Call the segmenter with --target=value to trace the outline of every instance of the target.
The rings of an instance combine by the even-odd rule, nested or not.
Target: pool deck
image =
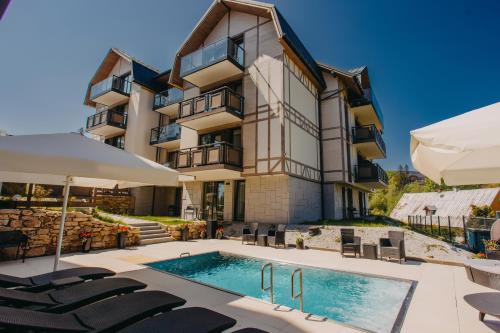
[[[148,288],[170,292],[188,300],[186,306],[203,306],[225,314],[236,319],[239,323],[228,332],[245,327],[255,327],[272,332],[359,332],[359,331],[330,320],[326,321],[314,317],[308,318],[303,313],[267,303],[248,297],[241,297],[156,271],[140,264],[179,257],[181,252],[188,252],[192,255],[212,251],[224,251],[232,253],[319,267],[386,276],[414,280],[418,282],[400,332],[476,332],[500,332],[500,320],[487,315],[484,324],[478,320],[478,312],[466,304],[463,300],[464,295],[477,292],[491,292],[492,290],[472,283],[466,278],[465,270],[461,267],[415,262],[410,262],[400,265],[396,263],[374,260],[343,258],[336,252],[314,250],[278,249],[248,245],[241,245],[240,241],[224,240],[197,240],[186,242],[171,242],[137,247],[121,250],[111,250],[97,251],[86,254],[70,254],[62,257],[60,267],[64,268],[78,266],[100,266],[116,271],[119,275],[133,278],[148,284]],[[20,261],[0,262],[0,273],[24,276],[43,273],[52,270],[53,256],[28,259],[24,264]]]

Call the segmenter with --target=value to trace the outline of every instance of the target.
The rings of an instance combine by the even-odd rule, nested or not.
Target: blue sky
[[[343,68],[350,68],[362,65],[368,66],[373,86],[384,116],[385,128],[384,138],[388,147],[388,158],[380,162],[387,170],[409,162],[409,130],[423,126],[500,100],[500,1],[492,0],[470,1],[445,0],[401,1],[307,0],[309,1],[274,0],[278,7],[314,57],[323,62]],[[39,1],[13,0],[0,24],[0,127],[13,134],[45,133],[74,131],[83,126],[86,118],[93,110],[82,105],[87,84],[108,49],[114,46],[162,70],[169,68],[176,50],[210,4],[211,0],[156,1],[110,0],[83,0],[77,1],[53,0]]]

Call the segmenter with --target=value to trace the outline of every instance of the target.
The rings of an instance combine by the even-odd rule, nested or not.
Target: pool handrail
[[[270,291],[270,300],[271,304],[274,304],[273,295],[273,267],[272,263],[267,262],[269,263],[264,264],[261,269],[261,288],[263,292]],[[268,287],[265,287],[264,285],[264,281],[265,271],[266,267],[269,267],[270,273],[270,283]]]
[[[300,302],[300,311],[303,312],[303,275],[302,270],[301,268],[297,268],[292,272],[291,277],[291,293],[292,301],[293,301],[297,298],[299,298]],[[297,294],[294,293],[294,281],[295,275],[298,271],[299,273],[299,282],[300,292]]]

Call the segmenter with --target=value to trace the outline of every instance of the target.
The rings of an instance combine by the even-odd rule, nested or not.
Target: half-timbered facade
[[[110,89],[109,96],[92,94],[92,89],[98,80],[93,78],[85,103],[93,107],[99,103],[116,103],[111,105],[133,104],[148,110],[140,112],[144,120],[139,121],[129,115],[126,126],[104,130],[94,126],[87,126],[89,132],[109,138],[124,135],[124,148],[177,169],[182,174],[176,196],[168,195],[169,189],[154,189],[138,201],[151,202],[151,206],[176,206],[181,217],[267,223],[295,223],[326,218],[342,218],[367,212],[367,193],[373,188],[383,185],[383,175],[373,178],[377,168],[372,159],[385,157],[385,147],[381,155],[383,124],[375,105],[368,95],[371,89],[366,68],[345,72],[316,62],[274,5],[253,1],[231,0],[215,0],[180,47],[170,71],[150,73],[150,77],[136,80],[133,69],[129,80],[132,86],[127,96],[119,89]],[[112,70],[100,69],[96,75],[100,80],[115,74]],[[132,66],[145,65],[129,57]],[[143,93],[135,93],[134,86],[138,86]],[[117,65],[110,60],[109,69]],[[134,126],[134,135],[127,136]]]

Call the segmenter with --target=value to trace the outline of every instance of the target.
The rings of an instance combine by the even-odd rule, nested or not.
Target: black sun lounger
[[[78,277],[85,280],[93,280],[115,275],[115,272],[103,268],[95,267],[76,267],[78,268],[73,268],[27,277],[19,277],[8,275],[0,274],[0,287],[4,288],[19,287],[46,287],[50,286],[51,281],[72,277]]]
[[[8,306],[19,307],[33,306],[36,310],[55,313],[64,313],[109,297],[116,296],[122,294],[127,294],[140,289],[144,289],[147,285],[132,279],[126,278],[111,278],[92,281],[60,289],[53,289],[41,292],[29,292],[20,290],[0,288],[0,300],[3,300]]]
[[[134,324],[118,332],[121,333],[175,333],[218,333],[230,328],[236,324],[236,320],[214,311],[205,308],[195,307],[189,307],[165,313]]]
[[[183,305],[187,301],[176,296],[160,291],[142,291],[108,299],[82,307],[74,311],[63,314],[55,314],[23,309],[19,309],[7,307],[0,307],[0,327],[18,332],[32,331],[65,332],[114,332],[156,314],[169,311],[173,308]]]
[[[245,328],[232,332],[235,333],[267,333],[269,332],[265,331],[255,328]]]

